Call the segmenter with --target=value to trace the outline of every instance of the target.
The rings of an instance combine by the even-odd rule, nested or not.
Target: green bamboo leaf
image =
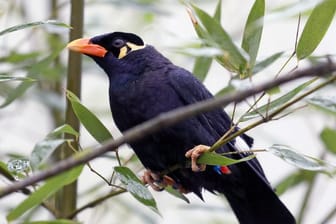
[[[304,170],[300,170],[290,174],[281,180],[275,187],[277,195],[279,195],[279,196],[286,192],[289,189],[295,187],[302,183],[309,181],[311,181],[316,173],[314,172]]]
[[[314,96],[316,97],[309,98],[307,101],[309,104],[314,106],[323,111],[328,113],[329,114],[336,115],[336,97],[334,96],[329,97],[325,96]]]
[[[247,61],[241,52],[242,50],[237,47],[233,42],[231,38],[223,28],[219,22],[201,9],[193,5],[193,8],[197,16],[203,25],[205,29],[199,29],[198,36],[204,40],[206,45],[209,46],[217,47],[226,52],[221,56],[215,58],[226,68],[231,71],[236,72],[242,75],[246,74],[247,65]]]
[[[324,144],[327,149],[334,154],[336,154],[336,130],[327,127],[325,128],[324,128],[320,135],[320,137]]]
[[[66,93],[67,97],[70,102],[72,106],[73,110],[77,117],[90,134],[100,143],[102,143],[110,139],[112,139],[112,135],[109,131],[99,119],[88,109],[87,109],[71,91],[67,90]]]
[[[252,159],[256,156],[253,154],[238,160],[227,157],[224,156],[216,153],[209,152],[205,152],[198,158],[197,162],[201,164],[214,165],[218,165],[225,166],[232,165],[238,163],[247,161]]]
[[[68,134],[73,135],[77,138],[79,137],[79,133],[75,130],[69,125],[67,124],[65,124],[55,129],[51,132],[48,134],[47,138],[53,138],[58,137],[63,134]]]
[[[5,34],[20,30],[25,29],[42,25],[53,25],[62,27],[71,29],[70,28],[72,27],[62,22],[54,20],[48,20],[46,21],[41,21],[33,22],[22,24],[16,25],[1,31],[0,32],[0,36]]]
[[[35,80],[31,78],[27,77],[18,77],[6,75],[0,75],[0,82],[16,81],[30,82],[34,82]]]
[[[221,19],[221,13],[222,15],[221,11],[222,5],[222,0],[219,0],[217,4],[213,18],[220,23]]]
[[[144,205],[148,207],[152,210],[159,214],[159,212],[155,201],[151,193],[150,192],[137,177],[130,169],[126,167],[119,166],[114,168],[114,169],[117,174],[119,179],[126,187],[127,191],[131,193],[131,195]]]
[[[323,38],[329,27],[334,16],[336,8],[336,0],[325,0],[317,5],[313,10],[306,23],[302,33],[299,40],[296,53],[299,60],[304,58],[310,55],[316,48],[320,42]]]
[[[82,171],[83,165],[81,165],[59,175],[47,180],[44,185],[40,187],[16,207],[8,213],[7,217],[7,221],[12,221],[18,218],[23,215],[23,214],[29,210],[34,208],[40,204],[45,200],[51,196],[64,186],[69,184],[76,180]]]
[[[167,186],[166,188],[165,186],[165,191],[166,191],[172,195],[186,202],[186,203],[190,203],[189,199],[180,192],[172,187],[173,186]]]
[[[7,164],[3,163],[5,162],[0,161],[0,174],[5,177],[9,180],[14,181],[16,180],[14,176],[12,174],[8,169]]]
[[[265,1],[263,0],[255,0],[255,1],[251,9],[245,26],[242,43],[242,47],[249,55],[249,59],[250,71],[252,71],[256,60],[259,48],[261,38],[263,29],[263,19],[265,11]]]
[[[80,222],[72,220],[62,219],[55,219],[57,220],[53,220],[39,221],[25,222],[22,224],[80,224]]]
[[[262,114],[270,113],[273,111],[277,109],[285,103],[289,101],[308,86],[312,83],[318,79],[316,78],[314,78],[300,85],[299,86],[280,97],[250,112],[244,115],[241,121],[245,121],[258,117]]]
[[[25,53],[14,52],[11,52],[10,54],[3,57],[0,57],[0,62],[4,62],[16,64],[26,62],[32,62],[36,60],[41,54],[41,52],[35,51],[31,52]]]
[[[30,159],[30,163],[33,170],[41,169],[45,163],[55,150],[61,146],[61,145],[67,141],[68,140],[62,139],[44,139],[36,144],[31,154]]]
[[[266,150],[272,153],[272,154],[282,159],[288,163],[297,167],[305,170],[316,171],[326,172],[327,174],[332,168],[334,171],[335,167],[334,166],[322,160],[305,155],[296,152],[291,148],[289,146],[277,144],[273,145]]]
[[[270,56],[259,62],[254,66],[253,70],[253,74],[255,74],[261,71],[266,68],[274,62],[283,55],[284,52],[278,52],[274,54],[273,54]]]
[[[211,66],[212,62],[213,59],[210,57],[197,57],[195,60],[194,66],[193,68],[193,72],[192,72],[200,81],[204,81],[209,70]]]
[[[59,54],[61,50],[65,47],[60,47],[59,49],[55,49],[51,54],[40,61],[32,65],[30,69],[29,69],[26,77],[30,79],[36,80],[38,79],[40,74],[44,72],[46,69],[54,60]],[[15,100],[20,97],[31,87],[32,87],[35,82],[22,82],[16,87],[8,92],[6,97],[4,101],[0,103],[0,109],[5,107],[12,103]]]

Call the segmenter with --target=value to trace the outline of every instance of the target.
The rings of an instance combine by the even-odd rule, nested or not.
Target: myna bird
[[[131,144],[131,146],[147,170],[144,176],[144,181],[158,191],[167,184],[172,185],[183,193],[192,192],[202,198],[202,190],[205,189],[213,193],[221,193],[225,195],[240,223],[245,224],[290,224],[295,223],[295,219],[275,193],[266,178],[262,168],[256,158],[227,167],[198,165],[196,159],[232,127],[232,120],[221,108],[185,120]],[[104,70],[109,79],[109,93],[110,105],[115,123],[122,132],[168,111],[214,97],[199,80],[186,70],[175,65],[152,46],[148,45],[138,36],[132,33],[114,32],[101,35],[88,39],[77,39],[68,44],[68,49],[88,55]],[[251,148],[253,142],[252,138],[242,133],[241,136],[227,143],[216,151],[218,153],[233,152],[241,149],[241,145]],[[191,167],[174,170],[164,177],[160,177],[160,173],[173,165],[180,164],[184,166],[189,158],[191,159]],[[243,158],[242,153],[231,156],[236,159]]]

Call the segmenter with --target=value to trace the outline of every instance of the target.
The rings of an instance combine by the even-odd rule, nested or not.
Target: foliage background
[[[6,107],[0,109],[0,158],[4,163],[17,156],[29,157],[34,145],[42,139],[52,130],[64,122],[65,98],[64,92],[65,84],[67,51],[64,50],[46,66],[39,66],[33,72],[31,67],[57,49],[61,49],[68,40],[68,28],[47,25],[42,27],[29,28],[1,36],[1,72],[13,76],[25,76],[30,73],[37,74],[38,83],[34,85],[21,97]],[[186,12],[184,5],[177,1],[163,0],[102,1],[98,0],[86,1],[85,14],[84,36],[88,37],[98,34],[119,30],[137,33],[175,63],[192,71],[194,58],[188,55],[177,53],[176,49],[182,51],[197,41],[197,36]],[[184,201],[176,199],[167,193],[152,192],[163,217],[157,215],[136,201],[128,194],[122,194],[107,201],[94,208],[86,210],[78,215],[78,220],[87,223],[168,223],[202,222],[211,223],[235,222],[224,199],[207,193],[204,203],[190,194],[191,205],[187,205]],[[298,151],[319,158],[324,152],[325,147],[319,136],[324,127],[335,129],[335,116],[327,114],[312,107],[306,107],[279,120],[268,123],[249,132],[256,140],[255,147],[262,148],[278,143],[289,145]],[[271,15],[265,22],[258,58],[263,59],[276,52],[285,51],[284,56],[262,72],[255,80],[261,81],[275,74],[290,56],[294,49],[298,18],[297,13],[289,13],[299,1],[274,1],[266,1],[266,13]],[[303,223],[318,223],[336,206],[332,196],[336,186],[334,179],[319,173],[314,185],[304,183],[286,190],[281,198],[296,216],[303,210]],[[22,23],[56,18],[60,21],[69,24],[69,1],[36,0],[26,1],[4,1],[0,1],[1,30]],[[107,79],[101,70],[89,59],[83,57],[82,102],[95,113],[112,132],[114,136],[120,135],[113,123],[109,110],[107,94]],[[222,12],[222,24],[236,43],[240,43],[248,13],[254,1],[244,1],[229,0],[223,1]],[[78,182],[79,189],[78,204],[82,205],[110,190],[101,179],[85,168]],[[290,174],[298,172],[296,168],[267,153],[260,153],[258,156],[270,181],[274,186]],[[230,78],[230,73],[214,62],[204,83],[214,94],[226,86]],[[334,20],[323,40],[314,53],[315,56],[331,55],[332,60],[336,51],[335,39],[336,29]],[[14,194],[6,198],[0,200],[0,223],[5,223],[7,213],[27,196],[20,194]],[[113,172],[112,167],[117,164],[112,153],[105,157],[97,159],[91,164],[99,173],[107,177]],[[20,220],[44,220],[52,218],[44,208],[40,208],[30,213]],[[21,82],[0,82],[0,95],[4,100],[9,91]],[[210,13],[214,11],[218,1],[195,1],[196,5]],[[82,127],[81,146],[94,147],[97,143]],[[316,93],[320,95],[335,96],[335,85]],[[123,159],[131,155],[131,150],[124,145],[120,151]],[[303,81],[298,81],[282,88],[282,93],[292,89]],[[294,58],[285,68],[284,72],[289,71],[298,64]],[[135,171],[140,170],[141,166],[136,161],[129,166]],[[324,156],[327,161],[335,162],[335,157],[329,153]],[[309,10],[302,15],[302,25],[306,20],[305,15],[309,15]],[[306,195],[311,197],[304,208]],[[239,107],[241,113],[248,105],[243,105]],[[307,65],[309,61],[301,61],[300,66]],[[5,186],[8,182],[4,180],[0,186]]]

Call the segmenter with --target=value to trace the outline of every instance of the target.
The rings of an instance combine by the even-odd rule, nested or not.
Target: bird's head
[[[70,50],[82,53],[92,57],[104,58],[108,54],[112,54],[115,58],[120,59],[124,58],[125,56],[134,51],[142,49],[146,46],[145,45],[142,39],[136,35],[131,33],[117,32],[112,32],[114,33],[109,33],[101,35],[96,36],[92,38],[83,38],[74,40],[67,45]]]

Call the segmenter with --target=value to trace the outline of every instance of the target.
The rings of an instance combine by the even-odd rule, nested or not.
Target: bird
[[[240,224],[291,224],[296,222],[294,217],[288,209],[281,201],[268,181],[260,164],[256,158],[226,167],[197,164],[197,158],[203,153],[233,126],[232,118],[221,108],[219,108],[187,119],[134,142],[130,144],[135,153],[146,169],[143,180],[155,190],[160,190],[167,185],[171,185],[182,193],[192,192],[202,199],[203,190],[216,194],[224,194]],[[185,69],[174,64],[151,45],[147,44],[137,34],[122,32],[112,32],[95,36],[91,38],[82,38],[71,41],[67,46],[69,50],[81,53],[92,58],[107,75],[109,82],[109,98],[113,119],[119,130],[123,132],[133,127],[156,117],[163,113],[191,104],[210,99],[214,97],[206,87],[190,72]],[[251,148],[254,140],[246,134],[242,134],[219,148],[215,153],[235,152],[244,148]],[[173,170],[163,177],[159,174],[177,164],[181,164],[181,168]],[[232,155],[232,158],[239,159],[246,156],[238,153]],[[191,160],[191,167],[185,167],[186,162]]]

